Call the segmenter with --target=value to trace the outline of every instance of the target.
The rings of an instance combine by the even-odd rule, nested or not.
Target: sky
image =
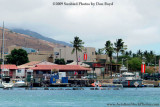
[[[0,25],[1,27],[4,20],[5,24],[5,27],[10,28],[18,28],[25,29],[37,32],[43,35],[57,40],[64,41],[69,43],[73,40],[76,35],[85,42],[84,46],[89,47],[95,47],[96,49],[104,47],[105,42],[109,40],[114,43],[117,39],[121,38],[127,46],[128,50],[135,52],[140,49],[142,51],[149,50],[147,51],[153,50],[156,54],[160,54],[160,10],[160,0],[55,0],[0,0]],[[81,2],[85,3],[96,2],[100,2],[104,3],[105,2],[110,3],[114,2],[112,6],[105,5],[104,7],[99,5],[95,6],[87,5],[89,6],[72,6],[60,5],[62,6],[53,5],[53,3],[58,1],[61,2]]]

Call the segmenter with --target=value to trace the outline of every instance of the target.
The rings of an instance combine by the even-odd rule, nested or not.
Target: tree
[[[132,56],[132,51],[130,49],[129,54],[129,56]]]
[[[140,58],[136,57],[134,58],[132,58],[132,59],[128,61],[128,66],[129,70],[134,71],[140,71],[141,69],[142,60]]]
[[[97,50],[96,55],[100,55],[103,54],[103,49],[98,49],[98,52]]]
[[[142,58],[143,54],[144,53],[140,50],[138,50],[137,55],[138,57]]]
[[[129,56],[129,52],[127,50],[125,53],[125,56]]]
[[[72,55],[76,50],[76,54],[77,64],[78,66],[78,52],[77,54],[78,51],[82,52],[84,42],[78,37],[76,37],[78,36],[74,37],[74,41],[70,43],[73,45]]]
[[[155,62],[155,55],[153,51],[147,52],[149,51],[145,51],[143,55],[146,59],[146,64],[150,65]]]
[[[62,65],[66,64],[64,59],[55,59],[55,64],[59,64]]]
[[[110,64],[112,64],[112,56],[114,52],[113,44],[109,41],[106,41],[106,43],[104,48],[106,55],[106,59],[105,68],[106,70],[107,57],[107,55],[110,59]],[[111,77],[112,75],[112,69],[111,71]]]
[[[13,64],[19,65],[24,64],[29,62],[28,57],[28,55],[26,51],[22,49],[15,49],[11,51],[11,54],[7,55],[6,58],[8,63]]]
[[[118,57],[120,50],[122,52],[123,51],[123,47],[124,43],[122,39],[118,39],[114,44],[115,45],[115,49],[114,47],[116,54],[117,52],[117,63],[118,61]]]

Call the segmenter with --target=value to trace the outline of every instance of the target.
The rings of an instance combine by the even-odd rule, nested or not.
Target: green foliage
[[[84,42],[78,37],[77,36],[75,37],[73,42],[71,42],[73,45],[72,55],[75,51],[81,51],[82,52]]]
[[[26,51],[22,49],[17,49],[19,50],[15,49],[11,51],[11,54],[7,55],[6,58],[8,63],[10,64],[14,64],[19,65],[24,64],[29,62],[28,57],[28,55]]]
[[[128,64],[129,70],[134,71],[140,71],[141,69],[142,60],[140,58],[136,57],[135,58],[131,58],[128,62]]]
[[[114,60],[112,60],[112,64],[116,64]]]
[[[110,64],[112,61],[112,56],[114,52],[113,43],[112,45],[111,41],[106,41],[105,48],[104,47],[105,50],[106,56],[107,54],[110,59]],[[106,60],[107,60],[107,59],[106,58]]]
[[[149,51],[145,51],[144,53],[144,57],[147,59],[145,61],[147,65],[150,65],[154,64],[155,59],[155,55],[153,51],[147,52]]]
[[[118,61],[118,56],[119,52],[124,53],[124,51],[123,47],[124,43],[122,39],[119,39],[114,43],[115,47],[114,49],[117,54],[117,63]]]
[[[66,64],[64,59],[55,59],[55,64],[59,64],[62,65]]]
[[[98,49],[98,51],[96,51],[96,55],[102,55],[103,53],[103,49]]]

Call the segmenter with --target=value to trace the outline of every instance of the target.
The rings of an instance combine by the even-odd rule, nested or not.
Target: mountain
[[[8,47],[9,47],[14,45],[22,47],[31,48],[41,51],[53,51],[53,48],[56,47],[60,47],[65,46],[61,44],[57,44],[50,42],[44,40],[38,39],[34,37],[27,35],[14,32],[12,30],[6,29],[5,30],[4,36],[5,34],[4,44],[5,52],[8,52]],[[1,28],[2,29],[0,26],[0,46],[1,47],[2,47],[2,32]],[[1,52],[1,48],[0,48],[0,49]]]
[[[71,44],[61,41],[55,40],[51,38],[46,37],[36,32],[28,30],[20,29],[12,29],[13,32],[19,33],[31,36],[35,38],[43,40],[56,44],[61,44],[67,46],[73,46]]]

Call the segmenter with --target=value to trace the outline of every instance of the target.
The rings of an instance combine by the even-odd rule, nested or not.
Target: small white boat
[[[1,82],[2,88],[12,88],[14,84],[13,83],[10,79],[10,77],[8,76],[3,76]]]
[[[14,87],[25,87],[26,85],[26,83],[22,80],[18,80],[20,81],[15,82]]]
[[[14,84],[12,83],[6,83],[2,82],[3,88],[12,88]]]

